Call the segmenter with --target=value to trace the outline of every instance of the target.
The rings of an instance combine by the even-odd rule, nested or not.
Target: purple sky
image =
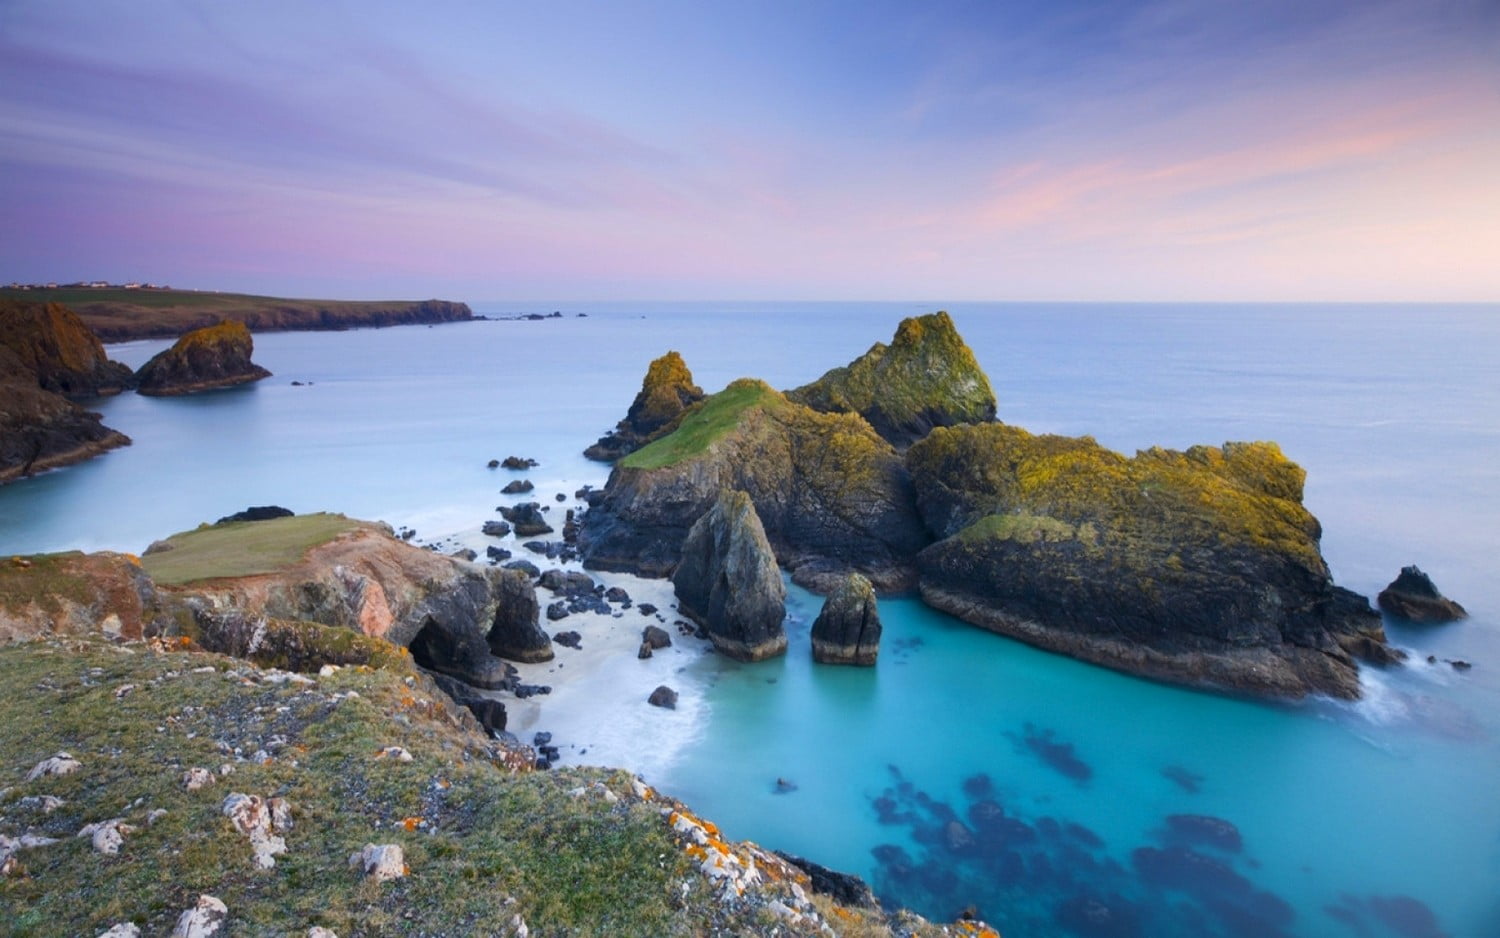
[[[143,0],[0,0],[0,280],[144,279],[190,287],[315,296],[582,299],[1500,300],[1500,0],[1163,0],[1159,2],[761,2],[613,3]]]

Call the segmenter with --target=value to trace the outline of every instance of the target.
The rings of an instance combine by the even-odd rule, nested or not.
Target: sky
[[[0,281],[143,280],[194,288],[339,298],[1266,301],[1500,301],[1500,0],[1042,0],[579,2],[304,0],[0,0]]]

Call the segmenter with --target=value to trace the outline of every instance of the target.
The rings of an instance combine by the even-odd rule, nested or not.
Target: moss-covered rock
[[[738,660],[757,661],[785,653],[788,644],[782,623],[785,616],[785,588],[772,551],[749,496],[743,492],[723,490],[712,506],[691,528],[682,546],[682,558],[672,577],[681,613],[704,627],[717,650]]]
[[[891,444],[904,448],[929,433],[935,427],[992,421],[996,415],[996,400],[988,380],[945,311],[902,320],[890,345],[879,343],[849,365],[833,369],[814,382],[787,392],[787,398],[823,412],[858,413]]]
[[[812,653],[815,661],[822,663],[871,666],[876,663],[882,631],[874,588],[866,578],[858,574],[851,574],[841,580],[827,598],[811,630]]]
[[[10,348],[0,345],[0,483],[86,460],[114,448],[131,444],[129,438],[103,424],[99,414],[86,410],[62,396],[39,387],[35,377]]]
[[[1303,472],[1271,443],[1238,443],[1176,451],[1154,448],[1127,459],[1087,438],[1035,436],[1017,428],[997,424],[936,430],[906,454],[920,509],[937,542],[919,556],[922,595],[931,604],[981,626],[1091,661],[1168,681],[1292,697],[1314,692],[1357,698],[1357,669],[1350,650],[1389,661],[1379,623],[1365,600],[1335,587],[1318,547],[1319,523],[1301,504]]]
[[[678,420],[686,409],[704,398],[704,391],[694,383],[690,372],[678,351],[670,351],[650,363],[640,391],[615,429],[584,451],[587,458],[605,462],[613,462],[635,451]]]
[[[133,387],[133,375],[127,366],[109,360],[99,339],[78,316],[66,307],[56,303],[40,303],[0,298],[0,345],[13,352],[22,367],[34,376],[36,384],[45,390],[71,397],[82,398],[113,394]]]
[[[856,414],[823,414],[793,402],[760,381],[742,379],[690,409],[674,430],[618,462],[598,504],[585,514],[579,540],[587,566],[666,577],[680,559],[682,542],[692,524],[710,508],[722,488],[748,493],[778,559],[803,583],[816,583],[829,576],[858,569],[884,589],[911,586],[911,557],[928,542],[915,510],[909,479],[897,453]]]
[[[253,342],[249,329],[239,320],[225,320],[215,325],[195,330],[184,335],[170,348],[153,357],[135,373],[140,393],[157,396],[178,395],[250,383],[270,376],[270,372],[252,362]]]

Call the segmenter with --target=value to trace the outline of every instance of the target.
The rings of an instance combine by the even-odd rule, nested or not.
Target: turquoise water
[[[707,656],[681,675],[681,691],[703,695],[707,717],[699,740],[656,782],[739,836],[868,876],[882,893],[939,917],[973,903],[1009,935],[1500,935],[1500,594],[1493,568],[1500,517],[1500,307],[947,305],[995,386],[1001,418],[1037,431],[1091,434],[1115,449],[1273,438],[1309,472],[1305,501],[1324,524],[1324,551],[1339,583],[1372,596],[1406,563],[1418,563],[1474,617],[1438,630],[1389,627],[1393,641],[1413,651],[1413,666],[1369,675],[1365,702],[1278,706],[1173,689],[1094,668],[979,632],[905,599],[882,602],[887,637],[873,670],[814,668],[805,650],[817,599],[793,588],[788,658],[747,667]],[[622,414],[650,358],[677,347],[708,391],[749,373],[782,387],[803,383],[888,338],[899,318],[940,304],[596,305],[562,308],[568,319],[256,337],[256,358],[277,375],[253,388],[180,400],[119,397],[95,405],[136,444],[80,466],[0,489],[0,551],[144,547],[152,539],[255,503],[382,518],[433,535],[474,528],[493,513],[503,479],[482,464],[511,453],[537,457],[540,496],[602,482],[606,473],[578,452]],[[1232,822],[1241,844],[1203,834],[1166,820],[1182,813]],[[139,364],[161,343],[112,347],[116,358]],[[984,836],[949,844],[950,816]],[[503,314],[555,307],[478,303],[477,310]],[[1462,675],[1440,659],[1474,661]],[[775,793],[778,776],[797,790]]]

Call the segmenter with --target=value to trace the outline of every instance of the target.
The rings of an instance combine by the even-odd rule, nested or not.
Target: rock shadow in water
[[[1063,775],[1081,784],[1089,781],[1093,774],[1092,768],[1076,755],[1073,744],[1056,741],[1054,730],[1039,728],[1028,722],[1024,726],[1024,733],[1019,736],[1013,733],[1005,734],[1024,751],[1029,751],[1037,756],[1048,766]]]
[[[1451,938],[1450,934],[1442,928],[1432,910],[1417,899],[1401,895],[1356,897],[1345,893],[1337,904],[1326,906],[1324,910],[1330,917],[1346,926],[1359,938]]]
[[[1178,765],[1169,765],[1161,768],[1161,774],[1173,782],[1186,793],[1193,794],[1199,793],[1204,777]]]

